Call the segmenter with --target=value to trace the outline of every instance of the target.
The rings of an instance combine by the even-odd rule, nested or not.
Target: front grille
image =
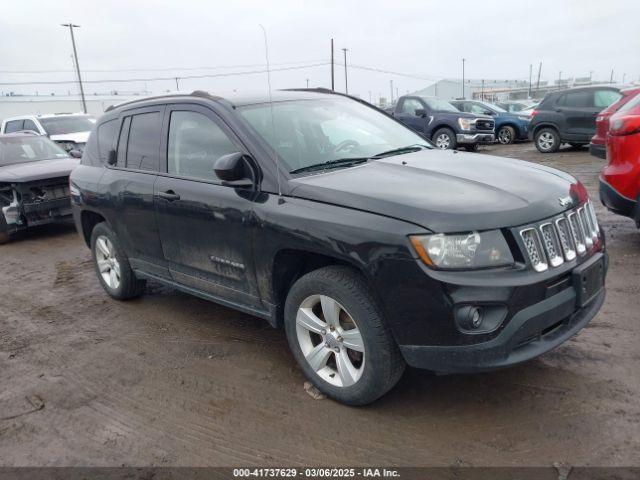
[[[70,192],[68,183],[61,184],[34,186],[30,187],[28,191],[22,193],[23,203],[26,205],[36,204],[70,198]]]
[[[476,129],[478,130],[489,131],[493,131],[494,129],[494,121],[490,120],[477,120],[476,123]]]
[[[526,255],[534,270],[541,272],[546,270],[550,267],[558,267],[566,261],[571,261],[578,255],[582,256],[598,242],[600,233],[595,211],[589,200],[585,205],[554,218],[543,221],[536,225],[522,228],[519,232],[522,239]]]

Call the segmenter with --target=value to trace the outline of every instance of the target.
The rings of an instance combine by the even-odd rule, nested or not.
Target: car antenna
[[[271,119],[272,137],[272,141],[275,142],[276,133],[273,110],[272,91],[270,76],[270,66],[267,34],[265,28],[262,24],[258,24],[262,30],[264,39],[267,76],[270,115]],[[279,199],[279,203],[283,203],[280,176],[280,172],[277,152],[272,144],[273,158],[276,168],[276,174],[278,193]]]

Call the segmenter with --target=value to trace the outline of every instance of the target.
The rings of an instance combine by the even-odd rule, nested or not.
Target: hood
[[[52,178],[69,176],[71,172],[79,163],[79,159],[64,157],[65,158],[45,160],[34,162],[29,162],[4,166],[0,166],[0,182],[7,183],[21,183]]]
[[[573,207],[578,202],[577,181],[566,173],[536,164],[505,158],[446,150],[431,149],[372,161],[356,166],[291,180],[293,196],[375,213],[407,221],[434,231],[446,233],[517,226],[550,217]],[[559,199],[571,195],[573,203],[561,207]]]
[[[466,112],[458,112],[438,111],[438,117],[450,118],[454,120],[458,118],[473,118],[471,119],[479,118],[493,120],[490,116],[474,114]]]
[[[69,142],[82,143],[86,143],[91,132],[88,131],[84,132],[79,132],[64,134],[49,135],[50,139],[56,142]]]

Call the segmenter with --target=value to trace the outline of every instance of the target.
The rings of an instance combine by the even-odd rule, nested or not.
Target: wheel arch
[[[272,299],[275,305],[274,313],[275,315],[271,322],[276,327],[282,326],[284,319],[284,306],[287,295],[292,286],[299,278],[312,271],[329,266],[343,266],[351,268],[362,276],[367,284],[371,286],[364,269],[353,261],[336,256],[314,252],[309,250],[290,248],[283,248],[274,255],[272,263],[271,276],[271,291]]]
[[[536,138],[535,137],[541,129],[546,128],[551,128],[555,130],[558,134],[560,137],[560,130],[558,126],[554,123],[550,122],[543,122],[539,124],[538,124],[534,127],[533,134],[534,139]]]
[[[82,236],[85,241],[86,245],[91,249],[91,236],[92,232],[96,225],[103,222],[108,223],[104,216],[94,211],[90,210],[82,210],[80,213],[80,223],[82,231],[81,232]]]

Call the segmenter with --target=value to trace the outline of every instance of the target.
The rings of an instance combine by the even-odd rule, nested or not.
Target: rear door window
[[[578,91],[576,92],[570,92],[563,95],[560,99],[559,104],[563,106],[574,108],[586,108],[594,106],[594,91]]]
[[[24,121],[22,120],[12,120],[14,121],[10,121],[6,122],[5,127],[5,132],[3,133],[11,133],[23,130]]]
[[[140,170],[159,171],[159,147],[161,123],[161,116],[160,112],[149,112],[132,115],[127,144],[126,163],[126,167],[131,169]]]
[[[29,119],[25,119],[27,120],[24,120],[23,130],[27,130],[39,133],[39,130],[35,123],[31,120]]]

